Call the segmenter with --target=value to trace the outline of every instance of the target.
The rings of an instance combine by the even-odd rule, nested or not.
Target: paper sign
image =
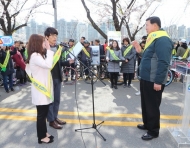
[[[92,49],[92,61],[91,65],[100,65],[100,51],[99,46],[90,46]]]
[[[118,41],[119,46],[121,49],[121,32],[119,31],[108,31],[108,43],[109,45],[109,40],[112,39]]]
[[[69,55],[70,55],[71,59],[75,59],[76,56],[77,58],[78,55],[81,51],[83,47],[83,45],[79,42],[78,42],[73,49]],[[72,54],[71,55],[71,53],[72,53]],[[75,56],[75,57],[74,57],[74,56]]]
[[[0,36],[0,46],[11,46],[15,43],[13,43],[13,39],[12,36]]]

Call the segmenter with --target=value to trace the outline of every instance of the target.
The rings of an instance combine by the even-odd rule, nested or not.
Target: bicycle
[[[91,61],[92,63],[91,59],[87,59],[87,67],[85,67],[82,65],[81,64],[77,66],[77,71],[76,69],[78,76],[77,78],[79,78],[77,79],[81,78],[83,79],[85,83],[90,84],[91,84],[91,78],[93,79],[93,83],[97,82],[97,81],[99,74],[96,66],[91,65]],[[89,68],[89,74],[87,75],[85,75],[85,71]]]
[[[167,81],[165,85],[166,86],[170,85],[172,82],[174,78],[174,72],[173,71],[169,69],[168,72],[167,77]],[[136,71],[136,75],[138,80],[140,81],[141,77],[140,79],[139,72],[139,66]]]

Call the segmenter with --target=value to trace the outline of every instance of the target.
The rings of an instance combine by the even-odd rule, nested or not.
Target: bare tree
[[[37,8],[43,5],[46,5],[48,1],[49,0],[35,0],[33,1],[33,5],[29,5],[31,4],[31,0],[29,3],[29,0],[0,0],[0,5],[2,9],[1,8],[0,13],[2,13],[2,15],[0,19],[0,31],[1,29],[4,33],[4,35],[11,35],[17,30],[25,26],[27,26],[28,21],[31,15],[34,13]],[[25,13],[25,19],[21,19],[24,20],[20,23],[17,21],[18,17],[20,14],[24,15]]]
[[[93,5],[97,6],[97,11],[96,11],[99,16],[101,20],[106,21],[107,18],[112,18],[114,27],[116,31],[121,31],[122,26],[124,25],[127,29],[128,35],[131,40],[134,40],[136,35],[144,26],[144,18],[149,16],[153,14],[158,6],[158,4],[153,6],[154,2],[160,2],[161,0],[112,0],[107,1],[97,0],[88,0],[89,3],[90,1]],[[90,14],[90,11],[86,4],[84,0],[81,0],[82,3],[87,13],[87,17],[91,23],[94,28],[106,39],[107,35],[101,30],[92,18]],[[135,24],[134,22],[135,19]]]

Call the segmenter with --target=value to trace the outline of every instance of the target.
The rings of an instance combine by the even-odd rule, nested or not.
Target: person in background
[[[24,62],[26,60],[24,55],[25,51],[25,46],[23,42],[22,41],[18,41],[20,42],[20,48],[19,46],[18,50],[21,54],[23,59],[24,59]]]
[[[13,63],[11,57],[13,55],[17,53],[16,47],[13,51],[10,51],[8,47],[1,47],[0,52],[0,71],[3,78],[3,82],[4,88],[7,93],[9,93],[9,90],[14,91],[13,84],[13,76],[14,70]],[[8,87],[7,80],[9,80],[9,85]]]
[[[69,47],[68,48],[66,47],[62,55],[62,59],[66,61],[71,59],[70,54],[69,53],[73,50],[75,42],[74,39],[70,39],[68,45]],[[75,79],[74,78],[75,70],[74,72],[75,67],[75,63],[73,63],[69,66],[72,68],[71,71],[71,80],[74,81]],[[67,68],[65,70],[66,80],[63,82],[67,82],[68,80],[69,70],[71,69]]]
[[[90,43],[86,40],[83,42],[84,46],[84,47],[81,52],[81,60],[82,62],[86,67],[85,67],[84,66],[85,72],[86,80],[90,79],[89,75],[89,71],[88,68],[85,68],[87,67],[89,67],[91,63],[92,59],[92,48],[88,46],[90,46]]]
[[[119,46],[117,41],[115,39],[114,41],[113,39],[112,44],[110,48],[107,47],[107,52],[106,59],[108,63],[108,71],[110,74],[111,88],[113,88],[118,89],[117,84],[118,79],[118,75],[120,71],[119,61],[118,63],[117,60],[125,60],[125,59],[122,55],[122,53]]]
[[[90,43],[90,46],[94,46],[94,42],[92,40]]]
[[[101,40],[97,39],[95,41],[95,46],[99,46],[100,56],[100,65],[98,67],[100,73],[100,77],[102,73],[102,68],[105,58],[105,52],[103,47],[100,43],[100,41]]]
[[[174,49],[172,51],[172,56],[176,56],[176,52],[177,54],[176,50],[177,44],[175,41],[173,44],[174,45]]]
[[[121,69],[121,73],[123,73],[124,86],[123,86],[124,88],[129,87],[130,89],[131,85],[132,77],[135,70],[134,67],[135,69],[135,65],[134,65],[136,57],[136,51],[130,43],[129,38],[124,38],[123,40],[123,44],[124,44],[122,48],[121,49],[122,55],[125,59],[125,62],[122,62]],[[128,84],[127,82],[128,80]]]
[[[106,55],[106,49],[108,45],[108,41],[106,39],[105,42],[103,46],[104,46],[104,51]]]
[[[182,39],[180,42],[180,46],[177,51],[176,56],[176,57],[180,57],[178,58],[184,61],[186,61],[189,56],[190,56],[190,52],[189,52],[187,44],[185,39]]]
[[[32,34],[29,40],[28,47],[28,57],[26,61],[27,64],[26,69],[27,74],[34,79],[39,82],[47,88],[50,88],[49,91],[50,94],[53,94],[53,88],[51,74],[49,74],[52,67],[53,62],[53,58],[54,52],[50,50],[50,46],[48,42],[44,37],[36,34]],[[35,106],[36,104],[37,114],[37,124],[36,122],[37,132],[38,142],[39,144],[44,143],[48,144],[53,142],[54,137],[47,132],[46,120],[48,112],[49,106],[52,102],[54,100],[52,100],[46,95],[37,89],[33,83],[32,84],[31,90],[32,102]],[[49,84],[49,80],[50,82],[50,87]]]
[[[143,54],[146,42],[147,41],[143,41],[140,43],[141,51],[140,53],[137,53],[138,63],[138,70],[137,68],[138,71],[137,72],[139,77],[139,68]],[[139,91],[134,94],[138,96],[140,95],[140,91]]]
[[[80,42],[83,46],[84,46],[83,42],[87,39],[85,37],[81,37]]]
[[[162,98],[162,94],[164,89],[167,78],[168,73],[168,69],[170,65],[171,56],[173,47],[173,44],[166,31],[162,30],[161,27],[161,21],[159,17],[153,16],[146,19],[146,29],[148,36],[143,55],[141,60],[140,69],[140,75],[141,79],[140,82],[141,100],[142,116],[143,124],[141,124],[137,125],[137,128],[148,131],[141,137],[143,141],[144,140],[153,140],[151,139],[156,138],[159,136],[160,124],[160,107]],[[136,48],[135,42],[133,42],[133,44],[137,52],[142,52],[141,48]]]
[[[13,45],[11,48],[13,51],[16,47],[17,53],[12,56],[13,61],[15,62],[16,74],[16,78],[20,80],[20,86],[24,85],[25,83],[26,85],[27,79],[26,80],[25,66],[26,66],[23,58],[21,54],[21,52],[19,52],[20,44],[20,42],[19,41],[15,41],[14,47]]]

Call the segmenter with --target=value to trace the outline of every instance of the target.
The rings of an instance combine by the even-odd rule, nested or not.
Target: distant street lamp
[[[52,4],[54,9],[54,26],[57,30],[57,1],[56,0],[52,0]]]

